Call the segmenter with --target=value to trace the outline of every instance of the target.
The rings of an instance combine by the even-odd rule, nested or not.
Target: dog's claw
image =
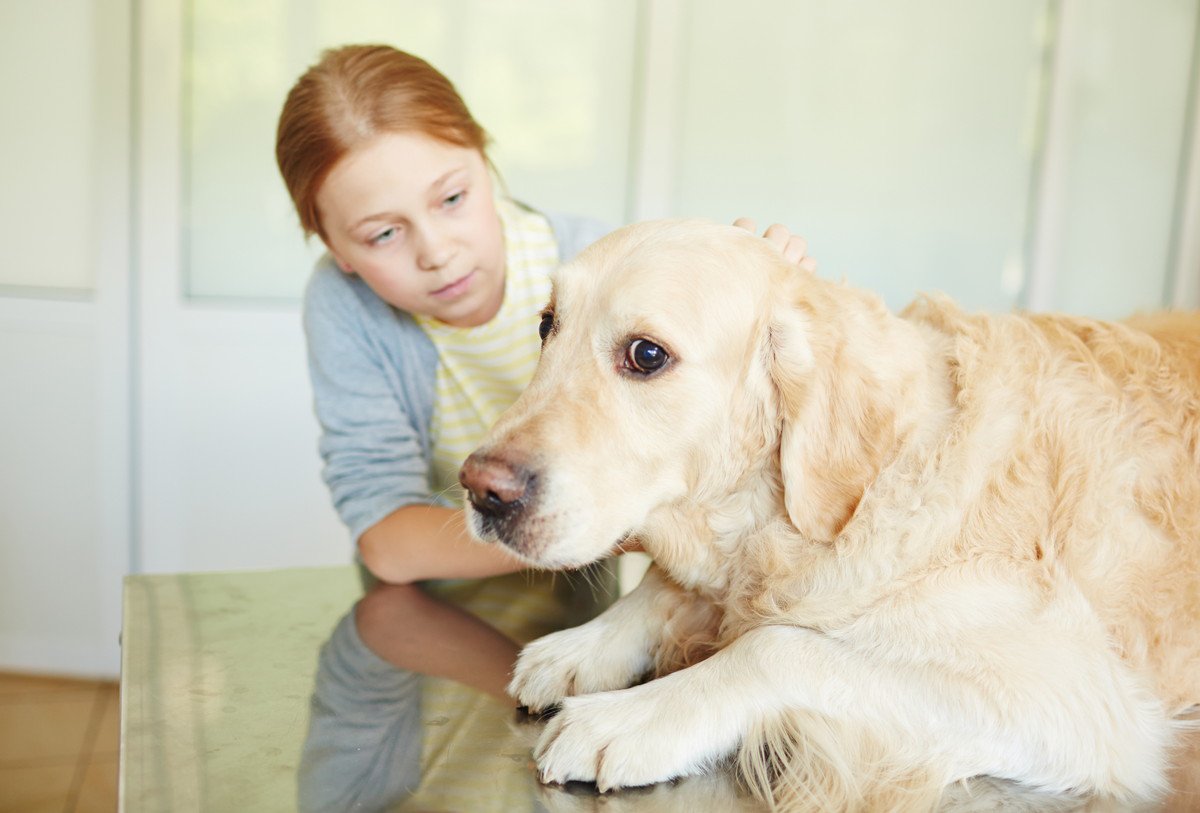
[[[542,709],[532,709],[523,705],[517,707],[516,712],[518,721],[523,723],[527,722],[534,723],[547,721],[552,718],[560,712],[561,706],[556,704]]]
[[[708,741],[699,734],[705,727],[702,714],[697,714],[689,701],[687,692],[670,691],[660,681],[629,689],[566,699],[560,713],[548,723],[534,751],[541,781],[547,783],[594,782],[601,793],[616,789],[647,786],[701,771],[714,759],[729,751],[736,742]]]

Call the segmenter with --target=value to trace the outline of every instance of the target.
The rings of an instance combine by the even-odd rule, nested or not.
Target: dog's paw
[[[706,714],[693,706],[694,698],[659,690],[656,682],[622,691],[568,698],[557,716],[549,721],[534,753],[542,782],[559,784],[573,781],[594,782],[601,792],[616,788],[645,786],[705,771],[736,746],[737,737],[720,736],[705,718]]]
[[[519,655],[508,690],[509,694],[532,712],[541,712],[558,705],[567,697],[628,687],[641,679],[650,666],[649,653],[642,648],[620,640],[619,635],[609,635],[599,618],[582,626],[553,633],[528,644]]]

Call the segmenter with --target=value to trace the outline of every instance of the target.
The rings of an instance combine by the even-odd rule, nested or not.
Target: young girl
[[[453,679],[510,704],[505,688],[520,642],[579,621],[607,598],[586,588],[567,596],[568,580],[521,572],[523,565],[502,548],[473,542],[465,530],[457,470],[493,422],[528,383],[537,360],[539,312],[549,296],[549,273],[607,231],[595,221],[534,211],[499,194],[486,152],[488,138],[447,79],[424,61],[387,46],[350,46],[328,51],[292,87],[279,120],[276,159],[306,235],[317,234],[329,251],[314,270],[305,293],[304,319],[325,479],[340,515],[357,543],[359,558],[375,581],[335,636],[362,658],[376,657],[403,670]],[[765,234],[791,260],[806,265],[803,242],[776,225]]]

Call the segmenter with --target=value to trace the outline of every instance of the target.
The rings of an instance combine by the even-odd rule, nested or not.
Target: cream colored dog
[[[699,772],[734,753],[742,776],[767,799],[821,809],[930,807],[947,784],[984,774],[1052,791],[1133,800],[1161,793],[1179,718],[1200,701],[1200,318],[1180,315],[1124,325],[1061,316],[971,315],[942,300],[923,300],[892,316],[875,296],[798,271],[760,239],[740,229],[688,221],[639,224],[613,233],[559,271],[542,325],[544,349],[533,383],[462,468],[474,532],[546,568],[573,568],[604,557],[618,540],[636,537],[656,562],[640,586],[593,622],[534,641],[519,657],[510,691],[532,710],[561,706],[534,751],[543,781],[594,780],[601,789],[648,784]]]

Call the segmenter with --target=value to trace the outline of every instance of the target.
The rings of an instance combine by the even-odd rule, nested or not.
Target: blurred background
[[[918,291],[942,290],[971,308],[1060,310],[1112,318],[1155,307],[1200,307],[1200,133],[1197,126],[1199,0],[442,0],[54,0],[0,0],[0,234],[9,256],[0,267],[0,670],[112,677],[118,670],[121,578],[126,573],[255,569],[347,563],[352,550],[321,483],[297,301],[320,243],[305,243],[276,171],[272,150],[276,118],[288,87],[325,46],[385,41],[423,56],[450,76],[494,139],[493,157],[512,195],[538,207],[594,215],[613,223],[671,215],[783,222],[807,237],[822,274],[876,290],[898,309]]]

